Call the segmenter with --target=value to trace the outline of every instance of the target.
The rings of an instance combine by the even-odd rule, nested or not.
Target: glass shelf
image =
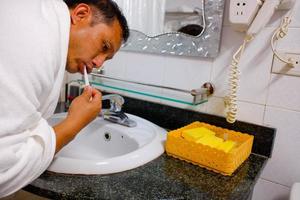
[[[197,103],[190,102],[185,100],[182,100],[177,98],[173,98],[151,93],[145,92],[143,92],[136,90],[126,88],[107,83],[102,83],[98,81],[94,80],[90,81],[90,83],[92,86],[104,92],[112,93],[116,92],[116,93],[120,92],[125,93],[120,95],[126,96],[126,92],[127,93],[129,93],[146,97],[168,101],[182,104],[191,106],[195,106],[208,102],[207,98],[197,102]],[[84,81],[80,79],[76,80],[75,80],[68,83],[68,85],[76,84],[77,83],[80,88],[84,87]]]

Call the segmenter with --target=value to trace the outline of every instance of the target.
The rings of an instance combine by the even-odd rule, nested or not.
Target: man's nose
[[[100,68],[103,64],[105,60],[105,56],[99,56],[95,57],[92,61],[93,65],[97,68]]]

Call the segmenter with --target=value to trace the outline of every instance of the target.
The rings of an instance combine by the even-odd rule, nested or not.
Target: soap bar
[[[184,130],[182,133],[182,137],[187,140],[190,141],[194,141],[194,142],[200,138],[207,135],[212,135],[212,136],[216,134],[212,131],[206,128],[202,127],[198,128],[196,128]]]
[[[223,143],[223,139],[215,136],[213,135],[208,135],[204,136],[196,141],[196,143],[200,143],[204,145],[211,146],[209,147],[215,148],[222,144]]]
[[[229,140],[226,141],[222,143],[222,144],[217,147],[217,149],[221,150],[227,153],[236,146],[236,142]]]

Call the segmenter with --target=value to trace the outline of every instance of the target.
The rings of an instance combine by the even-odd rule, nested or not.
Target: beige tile
[[[267,101],[267,105],[269,106],[280,107],[286,109],[297,111],[300,111],[300,95],[299,91],[300,87],[300,77],[281,75],[273,74],[270,83],[270,87]]]
[[[277,10],[272,17],[270,21],[267,26],[278,27],[280,25],[281,21],[284,16],[288,16],[290,13],[285,10]],[[300,12],[296,12],[300,9],[300,2],[299,0],[295,0],[296,3],[295,4],[293,8],[292,21],[289,27],[300,27]]]
[[[172,87],[188,90],[196,89],[201,87],[205,82],[209,82],[210,78],[212,63],[212,59],[208,59],[190,58],[189,59],[181,57],[168,57],[166,62],[163,80],[163,84],[167,86]]]
[[[263,179],[259,179],[254,188],[253,197],[252,195],[252,200],[288,200],[289,196],[290,188],[274,183]]]
[[[294,182],[299,182],[300,178],[300,173],[299,169],[300,163],[300,125],[300,112],[291,111],[278,108],[271,107],[267,107],[264,122],[264,124],[273,127],[277,129],[275,140],[274,144],[272,157],[268,160],[267,164],[261,176],[263,178],[286,186],[291,187]]]
[[[268,83],[270,79],[270,75],[272,60],[272,54],[270,50],[270,43],[269,41],[273,31],[271,27],[260,32],[252,42],[248,44],[238,66],[241,73],[239,77],[237,96],[239,100],[261,104],[265,104],[266,100]],[[223,97],[228,95],[229,85],[229,78],[230,66],[232,59],[232,57],[242,43],[245,34],[236,32],[230,27],[224,27],[223,31],[221,49],[220,55],[213,61],[212,78],[214,85],[215,83],[216,90],[214,96],[219,97]]]
[[[2,200],[47,200],[47,198],[41,197],[36,195],[23,190],[19,190],[19,191],[7,197],[3,198],[0,199]]]
[[[238,101],[237,103],[238,107],[237,121],[238,120],[247,122],[261,125],[263,122],[264,111],[265,107],[262,105]],[[217,115],[222,117],[226,117],[226,112],[227,112],[224,101],[224,98],[212,97],[213,98],[209,98],[207,110],[208,113],[211,114]]]
[[[288,31],[287,35],[283,38],[279,40],[278,41],[276,47],[277,50],[279,51],[283,51],[293,53],[300,53],[300,37],[299,39],[300,28],[289,28]]]

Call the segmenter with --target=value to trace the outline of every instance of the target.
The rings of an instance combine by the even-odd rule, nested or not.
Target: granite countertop
[[[257,177],[259,173],[264,165],[267,158],[252,154],[246,162],[231,176],[224,176],[174,158],[168,156],[165,154],[145,165],[129,171],[108,175],[73,175],[59,174],[47,171],[36,180],[24,189],[38,195],[54,199],[148,199],[228,199],[237,200],[248,199],[251,193]]]
[[[237,122],[234,126],[226,124],[222,118],[157,104],[134,99],[126,98],[127,106],[124,111],[150,120],[155,118],[154,123],[159,125],[168,129],[174,129],[182,126],[196,120],[208,122],[214,125],[241,131],[246,132],[255,136],[252,152],[250,156],[235,172],[232,176],[224,176],[189,163],[176,159],[165,154],[150,162],[140,167],[128,171],[107,175],[76,175],[60,174],[47,171],[25,188],[26,191],[45,197],[53,199],[205,199],[216,199],[220,200],[225,199],[239,200],[250,199],[255,184],[267,160],[271,155],[274,136],[275,138],[275,129],[241,122]],[[178,116],[181,116],[180,121],[178,121]],[[165,113],[173,113],[166,115]]]

